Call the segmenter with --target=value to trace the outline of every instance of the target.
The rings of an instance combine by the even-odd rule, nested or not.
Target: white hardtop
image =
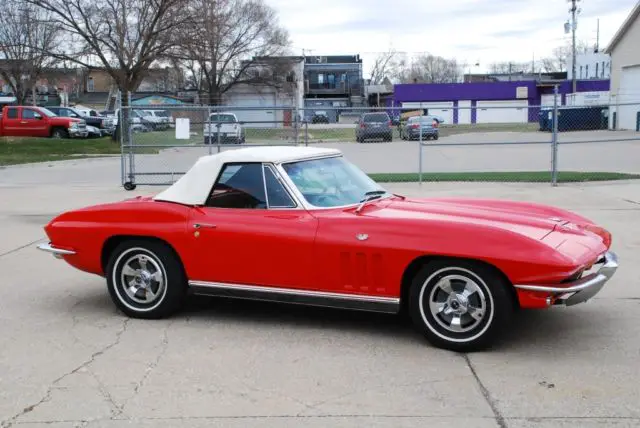
[[[302,146],[272,146],[268,147],[255,147],[227,150],[216,154],[200,157],[196,162],[181,178],[168,188],[154,197],[153,200],[173,202],[188,205],[204,205],[215,182],[225,163],[261,162],[277,164],[287,162],[292,162],[323,157],[341,155],[341,151],[337,149],[322,148]]]

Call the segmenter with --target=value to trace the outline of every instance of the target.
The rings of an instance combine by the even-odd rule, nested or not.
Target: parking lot
[[[438,196],[449,195],[510,198],[554,204],[593,218],[611,230],[621,266],[615,277],[595,300],[581,306],[521,313],[505,341],[493,351],[462,356],[430,347],[401,317],[204,298],[192,299],[184,313],[165,321],[129,320],[113,308],[102,278],[87,275],[34,248],[44,238],[42,226],[59,212],[89,204],[155,193],[162,188],[141,186],[129,193],[119,187],[119,158],[82,160],[0,169],[0,317],[0,418],[3,427],[172,427],[176,426],[279,427],[288,424],[317,427],[368,426],[407,427],[411,426],[540,427],[639,426],[640,366],[638,362],[640,343],[640,274],[634,268],[640,261],[640,182],[571,184],[552,188],[547,184],[436,183],[387,185],[393,191],[410,195]],[[387,148],[402,142],[365,147],[377,154],[353,159],[365,169],[376,173]],[[475,157],[460,146],[454,154],[442,151],[454,161]],[[633,159],[612,152],[622,169],[633,169]],[[414,148],[391,159],[398,167],[409,160]],[[344,150],[353,157],[366,145],[353,145]],[[185,158],[194,158],[196,149],[185,148]],[[565,154],[565,162],[588,162]]]

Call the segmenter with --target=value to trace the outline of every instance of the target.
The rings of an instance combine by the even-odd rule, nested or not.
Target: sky
[[[564,33],[564,24],[570,17],[570,2],[565,0],[324,0],[313,2],[302,0],[264,0],[278,12],[280,24],[289,30],[294,54],[321,55],[344,54],[361,54],[366,77],[376,54],[393,48],[398,51],[417,54],[426,53],[457,59],[460,64],[467,64],[464,71],[475,73],[485,72],[490,63],[508,61],[523,62],[550,56],[553,48],[571,42],[571,34]],[[580,0],[576,39],[594,45],[597,40],[597,23],[599,18],[600,49],[604,49],[638,0]]]

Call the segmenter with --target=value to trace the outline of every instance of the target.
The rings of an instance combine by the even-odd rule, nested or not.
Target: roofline
[[[625,20],[622,25],[615,34],[609,44],[604,50],[605,53],[611,54],[612,51],[620,41],[632,24],[640,14],[640,1],[638,1],[629,14]]]

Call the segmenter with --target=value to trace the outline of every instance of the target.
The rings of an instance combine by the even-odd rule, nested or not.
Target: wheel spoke
[[[156,295],[150,288],[146,288],[148,289],[145,289],[145,300],[148,301],[152,301],[155,299]]]
[[[138,291],[139,291],[139,287],[136,285],[132,285],[130,284],[127,290],[128,290],[129,293],[131,297],[135,297],[136,296]]]
[[[454,291],[452,287],[451,279],[447,278],[443,278],[437,283],[436,287],[438,287],[446,293],[449,294],[453,293]]]
[[[432,314],[436,315],[444,311],[447,313],[446,310],[450,309],[449,307],[448,309],[446,302],[430,302],[430,307]]]
[[[147,260],[148,259],[144,256],[140,256],[138,260],[140,265],[141,270],[148,271]]]
[[[478,308],[470,305],[468,307],[468,311],[469,315],[475,319],[476,321],[480,321],[483,317],[485,312],[482,308]]]
[[[155,272],[151,275],[151,279],[159,283],[163,280],[162,272],[158,271],[156,272]]]
[[[450,326],[453,331],[462,331],[461,321],[461,317],[460,315],[456,315],[452,318]]]
[[[133,268],[128,264],[124,266],[122,270],[122,274],[126,276],[134,276],[138,274],[138,270],[137,270]]]
[[[467,299],[477,291],[473,289],[470,289],[472,286],[468,283],[467,283],[462,293],[461,293],[464,298]]]

